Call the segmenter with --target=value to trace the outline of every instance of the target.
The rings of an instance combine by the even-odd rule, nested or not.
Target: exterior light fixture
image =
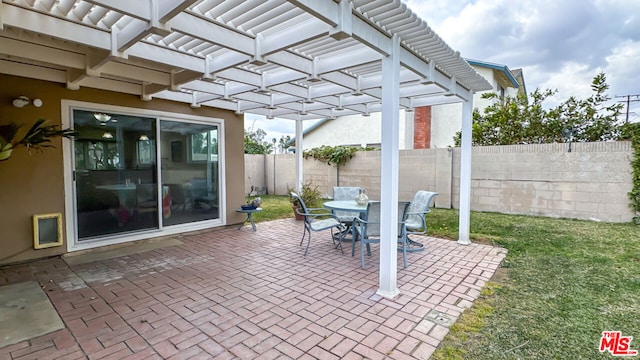
[[[107,131],[103,133],[102,138],[109,139],[113,139],[114,137],[112,133],[111,135],[111,133]]]
[[[21,108],[31,103],[36,107],[40,108],[43,104],[42,100],[37,98],[35,99],[31,102],[29,98],[26,96],[19,96],[12,101],[12,104],[14,107]]]

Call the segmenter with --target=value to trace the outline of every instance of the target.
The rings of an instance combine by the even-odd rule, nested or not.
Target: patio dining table
[[[359,204],[354,200],[331,200],[333,201],[328,201],[323,204],[324,207],[331,210],[339,210],[353,212],[358,212],[360,218],[364,218],[364,216],[367,210],[367,204]],[[354,256],[355,248],[355,243],[358,239],[357,237],[357,233],[351,229],[352,224],[347,224],[346,228],[342,234],[342,239],[352,241],[352,256]],[[351,238],[346,237],[347,233],[351,233]]]
[[[364,216],[367,210],[367,204],[360,205],[354,200],[336,200],[334,201],[328,201],[323,204],[325,208],[333,210],[338,210],[358,212],[360,213],[360,218],[364,218]],[[407,252],[416,252],[424,250],[424,245],[421,243],[411,239],[407,238],[407,243],[408,247]],[[344,235],[349,232],[352,232],[353,243],[358,240],[357,235],[354,231],[352,231],[351,227],[347,227]],[[368,200],[371,202],[375,202],[377,200]]]
[[[323,204],[324,207],[333,210],[339,210],[355,212],[364,213],[366,212],[367,206],[366,204],[359,204],[354,200],[334,200],[332,201],[328,201]]]

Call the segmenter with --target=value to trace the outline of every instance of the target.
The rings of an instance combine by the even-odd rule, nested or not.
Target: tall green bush
[[[632,169],[632,189],[628,194],[630,201],[630,207],[634,210],[636,215],[633,219],[636,224],[640,224],[640,123],[627,123],[622,128],[622,138],[630,140],[633,148],[633,157],[630,162]]]

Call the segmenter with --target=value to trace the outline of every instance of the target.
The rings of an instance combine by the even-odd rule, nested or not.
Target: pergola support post
[[[299,119],[295,121],[295,160],[295,177],[296,191],[301,191],[303,184],[303,146],[302,148],[303,140],[303,121]]]
[[[471,93],[463,103],[462,116],[461,143],[460,174],[460,193],[459,216],[459,238],[457,242],[463,245],[467,245],[471,243],[470,238],[470,195],[471,189],[472,133],[472,120],[473,98]]]
[[[398,164],[399,158],[399,99],[400,63],[399,59],[400,49],[399,37],[395,35],[392,39],[392,50],[389,56],[382,58],[382,111],[381,132],[382,136],[381,163],[381,219],[386,219],[380,223],[380,231],[381,237],[380,241],[379,288],[376,294],[388,298],[392,298],[400,294],[397,285],[397,241],[398,229],[397,222],[398,182],[399,168]]]

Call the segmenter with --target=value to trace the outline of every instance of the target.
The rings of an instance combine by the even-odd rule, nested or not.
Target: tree
[[[244,142],[244,154],[268,154],[272,152],[273,148],[273,144],[267,141],[264,141],[264,137],[266,136],[266,132],[259,128],[254,131],[252,127],[250,130],[245,131]]]
[[[555,109],[549,113],[549,121],[563,124],[564,128],[573,130],[574,141],[584,141],[588,142],[601,141],[616,140],[620,137],[621,131],[622,121],[618,120],[623,104],[619,103],[615,103],[607,106],[606,103],[611,100],[606,91],[610,88],[606,81],[606,77],[604,73],[600,73],[594,77],[591,86],[593,93],[590,97],[584,100],[579,100],[574,97],[571,97]]]
[[[504,102],[497,102],[485,109],[483,115],[474,110],[472,128],[473,132],[472,141],[474,145],[498,145],[544,143],[562,142],[569,129],[572,133],[574,141],[597,141],[616,140],[620,135],[620,128],[621,124],[617,119],[623,104],[604,105],[611,99],[606,93],[609,87],[606,83],[606,77],[603,72],[594,77],[591,86],[593,93],[589,98],[582,100],[571,97],[557,107],[550,110],[545,110],[542,103],[550,96],[554,95],[558,91],[536,89],[530,96],[532,102],[527,102],[527,97],[520,93],[517,97],[507,97]],[[461,136],[459,131],[454,138],[455,145],[460,146]],[[497,98],[497,94],[483,94],[483,98]]]
[[[286,144],[291,140],[291,136],[289,135],[285,135],[287,136],[282,135],[279,140],[278,142],[278,146],[281,152],[286,153],[289,146]]]

